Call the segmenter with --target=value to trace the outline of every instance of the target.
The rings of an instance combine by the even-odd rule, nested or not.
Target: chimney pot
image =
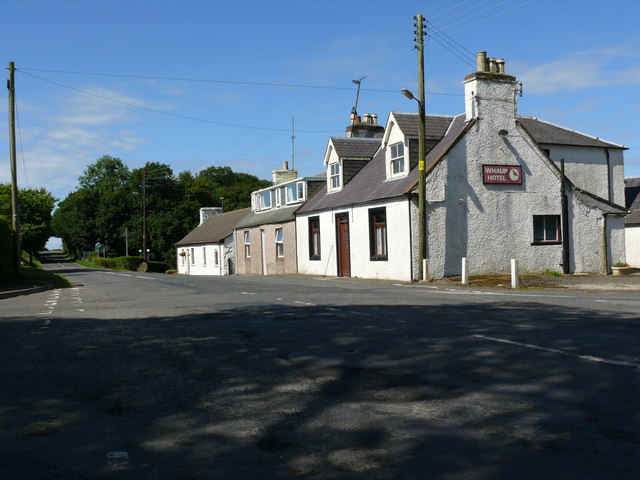
[[[492,73],[497,73],[497,67],[496,60],[494,57],[490,57],[492,58],[489,58],[489,71]]]
[[[378,125],[378,115],[376,114],[371,114],[372,124],[374,125]]]
[[[283,170],[289,170],[288,161],[284,160],[286,161],[283,161]]]
[[[505,60],[503,59],[497,59],[496,61],[498,72],[498,73],[503,74],[505,73]]]
[[[364,123],[367,124],[371,124],[371,114],[367,113],[366,113],[363,115],[364,119]]]
[[[476,53],[477,57],[477,68],[478,72],[486,72],[486,51],[480,51]]]

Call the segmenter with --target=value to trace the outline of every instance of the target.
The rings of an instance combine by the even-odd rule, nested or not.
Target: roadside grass
[[[5,287],[33,286],[48,285],[64,288],[72,285],[65,277],[42,269],[41,263],[34,257],[31,264],[27,253],[23,252],[23,265],[20,267],[19,276],[4,277],[0,277],[0,286]]]
[[[461,282],[461,277],[450,277],[446,279],[434,282],[435,283],[444,283],[469,288],[502,288],[511,289],[511,275],[471,275],[469,278],[469,283],[464,286]],[[520,289],[535,288],[556,288],[563,289],[567,287],[553,284],[548,279],[561,276],[552,274],[546,274],[536,275],[520,275]]]

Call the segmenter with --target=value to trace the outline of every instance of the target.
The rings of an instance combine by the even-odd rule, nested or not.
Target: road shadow
[[[608,479],[635,478],[640,470],[638,422],[638,368],[601,363],[593,356],[615,343],[615,360],[638,361],[638,323],[585,310],[537,304],[498,305],[491,303],[470,306],[291,306],[264,304],[181,316],[134,319],[53,318],[45,330],[43,320],[1,320],[0,373],[4,380],[0,396],[2,419],[0,471],[4,478],[259,479],[283,478],[364,479],[430,478],[437,479]]]

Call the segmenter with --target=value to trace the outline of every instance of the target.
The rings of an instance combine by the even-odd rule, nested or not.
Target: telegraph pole
[[[143,215],[142,238],[142,255],[145,260],[148,261],[147,244],[147,223],[146,200],[146,169],[143,169],[142,186],[142,203]]]
[[[419,134],[418,185],[418,206],[419,226],[418,233],[419,237],[418,246],[418,281],[423,280],[424,276],[423,266],[424,262],[426,241],[425,224],[426,220],[425,215],[425,139],[426,135],[425,124],[426,119],[425,112],[424,64],[424,29],[423,16],[419,13],[415,18],[416,47],[418,51],[418,76]]]
[[[7,84],[9,92],[9,136],[10,152],[11,174],[11,192],[12,218],[14,257],[14,271],[17,276],[20,270],[21,260],[20,225],[17,179],[16,154],[15,129],[15,99],[14,76],[15,67],[13,62],[9,62],[9,78]]]

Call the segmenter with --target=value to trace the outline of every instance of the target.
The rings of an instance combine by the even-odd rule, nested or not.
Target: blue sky
[[[640,176],[640,129],[637,121],[640,110],[640,5],[637,1],[547,0],[320,1],[141,1],[3,0],[3,26],[0,30],[0,49],[4,63],[15,62],[19,128],[17,154],[20,187],[46,187],[61,200],[75,188],[84,168],[106,154],[119,157],[133,169],[151,160],[170,164],[176,174],[187,169],[195,173],[211,165],[225,165],[269,179],[273,170],[292,158],[291,123],[295,119],[295,166],[302,175],[320,172],[328,136],[343,135],[357,94],[352,80],[363,77],[358,113],[377,113],[383,124],[390,111],[415,111],[417,105],[401,96],[400,88],[417,89],[417,59],[413,41],[413,16],[421,12],[429,23],[425,53],[427,113],[456,115],[464,110],[462,78],[475,70],[475,51],[486,50],[490,56],[506,59],[506,70],[524,83],[524,95],[519,101],[519,114],[537,117],[629,147],[625,155],[625,176]],[[7,114],[0,117],[0,182],[10,181]]]

